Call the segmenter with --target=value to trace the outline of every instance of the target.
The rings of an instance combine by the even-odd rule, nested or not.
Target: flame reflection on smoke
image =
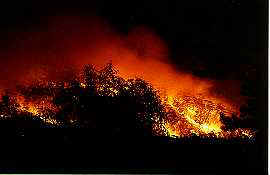
[[[167,130],[162,135],[177,136],[189,136],[193,135],[223,137],[238,137],[243,136],[252,137],[253,133],[247,129],[240,129],[232,131],[225,131],[222,129],[223,125],[220,119],[220,113],[230,116],[232,113],[239,114],[239,107],[243,102],[242,98],[237,89],[237,85],[231,84],[223,88],[225,93],[221,96],[212,91],[216,85],[217,81],[199,78],[189,73],[174,69],[170,61],[169,55],[169,50],[166,45],[158,35],[149,29],[144,27],[139,27],[132,30],[126,35],[121,35],[116,32],[107,24],[99,19],[85,20],[74,17],[66,19],[63,17],[59,17],[52,20],[48,27],[48,31],[18,34],[22,39],[15,50],[9,50],[1,56],[8,57],[5,61],[5,68],[0,75],[6,77],[10,77],[9,80],[2,81],[1,85],[7,87],[18,82],[22,82],[28,84],[25,80],[29,82],[42,80],[41,83],[54,79],[64,79],[56,76],[55,70],[61,71],[63,67],[73,65],[76,69],[80,69],[86,64],[93,64],[99,68],[111,61],[115,67],[119,70],[119,76],[126,80],[130,78],[139,77],[150,83],[158,92],[167,113],[167,117],[161,126],[157,124],[152,127],[163,127]],[[20,96],[15,96],[19,105],[18,110],[24,112],[28,112],[35,116],[42,117],[47,116],[46,111],[50,111],[54,113],[58,110],[51,102],[49,97],[35,101],[27,100]],[[102,95],[104,90],[110,92],[106,95],[118,96],[118,92],[117,88],[112,88],[106,89],[106,84],[100,84],[98,90]],[[81,81],[80,86],[85,89],[86,84]],[[16,70],[14,64],[14,63],[22,65]],[[56,123],[56,121],[50,119],[50,123]],[[44,47],[40,48],[40,43],[43,43]],[[63,77],[71,78],[68,75]],[[31,37],[31,40],[26,38]]]

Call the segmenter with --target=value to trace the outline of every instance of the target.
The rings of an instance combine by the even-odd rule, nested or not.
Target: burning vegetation
[[[179,138],[196,136],[205,137],[230,139],[231,138],[246,138],[250,139],[255,137],[255,130],[252,128],[243,128],[241,124],[241,120],[239,109],[222,99],[211,97],[207,94],[197,95],[180,90],[176,93],[172,93],[152,84],[146,80],[140,78],[128,79],[122,77],[110,62],[102,69],[98,70],[92,65],[87,65],[69,80],[65,81],[36,81],[28,85],[18,86],[15,91],[4,92],[0,106],[1,125],[7,127],[5,121],[21,120],[35,122],[27,125],[27,127],[42,127],[87,128],[93,130],[93,133],[103,133],[107,135],[125,135],[132,136],[145,135],[166,136]],[[20,127],[25,127],[23,123]]]
[[[108,24],[102,20],[95,17],[89,19],[73,17],[54,17],[49,20],[47,30],[42,29],[31,32],[24,31],[15,35],[17,39],[6,45],[11,46],[0,52],[0,57],[7,58],[0,61],[2,65],[0,76],[0,93],[2,97],[0,103],[1,128],[7,128],[13,121],[17,121],[18,127],[26,127],[87,128],[95,133],[109,135],[145,135],[166,136],[180,138],[184,137],[231,138],[254,138],[256,125],[249,121],[254,117],[254,100],[243,98],[240,91],[240,81],[229,78],[221,81],[205,78],[199,78],[191,72],[174,67],[171,61],[169,49],[164,41],[153,31],[148,28],[141,26],[132,29],[125,34],[118,33]],[[20,84],[15,89],[14,84]],[[253,108],[251,114],[248,108]],[[250,104],[243,107],[246,102]],[[247,85],[247,89],[253,86]]]

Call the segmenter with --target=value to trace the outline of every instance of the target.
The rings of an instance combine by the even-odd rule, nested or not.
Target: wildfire
[[[1,85],[11,86],[26,79],[27,83],[36,80],[43,83],[44,88],[68,90],[70,86],[67,82],[56,76],[55,72],[61,71],[62,67],[73,65],[76,69],[80,69],[87,64],[92,64],[100,68],[111,61],[119,72],[118,76],[125,82],[122,87],[117,86],[115,81],[111,78],[109,81],[96,83],[96,90],[98,95],[114,97],[119,95],[123,91],[129,91],[131,95],[134,90],[129,83],[128,79],[140,78],[152,85],[153,89],[158,92],[158,97],[162,104],[166,115],[162,121],[154,121],[153,130],[163,130],[157,134],[175,137],[188,137],[194,135],[205,137],[231,138],[232,137],[246,137],[251,138],[255,136],[254,132],[249,129],[240,128],[232,130],[224,130],[224,124],[221,120],[221,113],[229,117],[233,114],[239,116],[239,107],[243,101],[237,87],[236,83],[229,83],[225,82],[222,89],[223,96],[218,96],[216,92],[213,92],[213,87],[220,82],[207,79],[201,79],[189,73],[174,69],[170,61],[169,55],[171,55],[167,46],[157,34],[145,27],[139,27],[132,30],[126,35],[120,35],[113,30],[98,19],[94,25],[92,20],[74,19],[63,20],[60,16],[58,21],[53,23],[48,26],[48,32],[38,32],[33,34],[29,33],[30,40],[22,40],[22,43],[8,54],[4,54],[7,61],[3,64],[6,68],[0,74],[2,77]],[[50,94],[37,99],[31,99],[27,98],[22,95],[15,95],[14,98],[17,104],[16,110],[20,113],[29,113],[34,117],[38,117],[50,124],[55,124],[59,122],[53,117],[60,109],[53,103],[54,91]],[[88,85],[84,80],[79,80],[79,87],[83,90],[87,89]],[[64,83],[47,82],[52,79],[57,81],[60,79]],[[41,42],[48,46],[43,49],[39,48]],[[67,71],[63,77],[71,77]],[[42,59],[35,59],[40,56]],[[43,72],[43,67],[47,70]],[[16,67],[20,64],[20,68]]]
[[[15,95],[17,96],[13,97],[16,102],[17,106],[16,109],[18,112],[19,113],[29,113],[33,116],[31,117],[38,117],[46,123],[48,124],[55,125],[59,125],[59,121],[58,121],[51,116],[51,115],[55,114],[58,110],[56,106],[52,103],[52,98],[50,97],[44,97],[40,99],[35,100],[29,99],[27,100],[24,96],[20,95]]]
[[[210,101],[194,97],[186,96],[183,95],[178,97],[168,96],[162,100],[166,107],[167,111],[173,110],[174,115],[168,115],[164,122],[164,126],[166,129],[168,136],[175,137],[183,137],[190,136],[194,134],[198,136],[214,137],[221,138],[242,137],[246,137],[251,138],[255,136],[254,132],[248,129],[237,129],[233,131],[225,131],[222,129],[224,124],[221,122],[220,115],[222,113],[225,111],[226,107],[221,104],[216,104]],[[237,111],[226,111],[228,113],[232,113]]]
[[[164,132],[158,135],[166,135],[172,137],[188,137],[194,135],[206,137],[228,138],[237,137],[245,137],[250,138],[254,137],[254,132],[248,129],[238,129],[231,131],[227,131],[223,130],[223,124],[220,117],[221,113],[232,114],[238,111],[227,103],[222,104],[213,101],[207,100],[202,96],[195,97],[190,94],[188,95],[184,92],[180,92],[176,95],[162,95],[161,92],[159,96],[166,113],[165,117],[161,123],[155,123],[152,128],[165,128]],[[13,97],[18,105],[16,108],[19,113],[30,113],[34,117],[38,117],[48,124],[55,125],[59,125],[59,121],[52,117],[60,110],[52,103],[53,97],[47,96],[37,99],[27,99],[21,95],[17,95]],[[97,84],[97,91],[99,95],[118,96],[119,90],[110,79],[110,82]],[[62,88],[66,89],[70,87],[69,83],[64,82]],[[80,81],[79,86],[84,89],[87,88],[86,84]],[[124,89],[128,90],[130,83],[126,83],[123,88]],[[53,87],[57,87],[57,83],[51,83]]]
[[[164,90],[154,87],[158,95],[157,96],[160,100],[164,109],[165,116],[161,122],[152,118],[154,122],[153,126],[153,131],[163,131],[155,134],[158,135],[165,135],[171,137],[190,137],[194,135],[204,137],[227,138],[227,139],[235,137],[253,138],[255,134],[253,130],[240,128],[233,130],[224,130],[224,125],[221,120],[221,113],[226,114],[229,118],[231,114],[238,114],[238,109],[230,103],[226,103],[223,99],[218,99],[214,97],[209,97],[209,94],[205,93],[204,96],[199,94],[189,93],[185,91],[180,91],[177,93],[172,93],[170,94]],[[37,98],[27,98],[21,94],[14,95],[13,98],[17,105],[16,110],[20,113],[30,113],[32,117],[38,117],[47,124],[54,125],[59,125],[62,123],[54,117],[60,109],[53,102],[53,93],[50,95],[43,95]],[[103,80],[97,80],[95,87],[98,95],[101,96],[109,96],[114,97],[119,95],[121,89],[129,91],[133,94],[135,89],[133,89],[131,81],[122,79],[118,79],[114,76],[110,76]],[[46,89],[50,87],[58,89],[60,88],[68,90],[72,86],[67,82],[58,83],[56,82],[46,82],[40,85],[40,86]],[[89,88],[88,87],[87,83],[80,77],[79,87],[83,89]],[[137,95],[141,95],[144,93],[138,89],[136,90],[140,93]],[[103,73],[98,73],[102,76],[103,76]],[[115,82],[121,83],[119,85]],[[69,120],[73,122],[73,119]]]

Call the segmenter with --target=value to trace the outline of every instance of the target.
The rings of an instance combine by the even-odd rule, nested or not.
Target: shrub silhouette
[[[52,103],[59,109],[54,113],[47,113],[42,117],[53,118],[59,121],[66,127],[74,127],[87,128],[95,135],[110,135],[131,136],[153,135],[152,127],[153,123],[153,118],[158,118],[160,121],[164,115],[164,110],[159,97],[150,84],[139,78],[127,80],[117,76],[117,71],[110,62],[100,71],[96,70],[93,65],[85,65],[81,74],[77,77],[67,82],[48,82],[41,84],[35,84],[28,86],[17,86],[18,91],[25,99],[36,100],[44,96],[52,98]],[[11,117],[7,120],[13,121],[13,125],[17,127],[42,127],[44,123],[32,114],[26,111],[20,112],[16,111],[17,100],[11,100],[9,95],[4,95],[0,104],[0,112]]]
[[[165,131],[162,124],[160,127],[152,127],[157,122],[161,122],[168,114],[165,109],[158,94],[150,84],[139,78],[125,80],[117,75],[117,70],[113,67],[112,63],[108,63],[102,70],[96,70],[93,65],[85,65],[80,74],[74,75],[67,81],[52,81],[37,83],[25,86],[22,85],[17,87],[17,93],[25,99],[31,101],[42,101],[41,99],[49,99],[50,104],[54,109],[46,108],[37,115],[26,110],[20,111],[18,109],[20,105],[14,94],[7,92],[3,95],[0,104],[0,116],[1,114],[0,124],[1,128],[30,128],[53,127],[80,128],[87,128],[87,133],[91,133],[94,136],[113,136],[125,136],[129,137],[152,136],[161,132],[163,135]],[[220,114],[221,120],[224,125],[223,130],[233,130],[237,128],[242,128],[254,126],[250,119],[246,121],[240,117],[232,116],[230,117]],[[241,107],[241,115],[245,114],[245,108]],[[57,124],[51,124],[46,121],[57,121]],[[248,104],[252,107],[252,100]],[[248,114],[252,114],[249,109]]]

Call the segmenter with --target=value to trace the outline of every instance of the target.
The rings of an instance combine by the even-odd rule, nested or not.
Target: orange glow
[[[57,111],[58,110],[57,107],[52,104],[50,97],[44,98],[37,100],[26,100],[22,95],[18,95],[14,97],[18,105],[17,110],[20,113],[24,112],[29,113],[31,113],[33,117],[38,117],[44,121],[44,122],[49,124],[58,125],[58,122],[50,116],[49,117],[47,113],[50,111],[55,114]]]
[[[237,114],[238,111],[227,103],[222,104],[218,102],[223,101],[217,98],[217,102],[208,100],[201,97],[188,96],[179,92],[177,96],[166,96],[162,98],[162,103],[166,106],[166,110],[170,113],[164,120],[163,124],[166,129],[165,134],[172,137],[183,137],[190,136],[194,134],[198,136],[210,137],[225,138],[240,137],[244,137],[251,138],[255,136],[255,132],[248,129],[238,129],[231,131],[227,131],[223,130],[223,124],[220,119],[220,114],[223,113],[229,116],[233,113]]]
[[[11,52],[5,55],[8,59],[6,64],[8,76],[0,72],[0,76],[13,77],[6,81],[2,81],[7,84],[22,82],[26,85],[30,82],[37,81],[46,82],[50,79],[60,79],[55,72],[60,71],[66,66],[73,66],[77,69],[81,69],[85,64],[92,64],[99,68],[111,61],[119,72],[119,76],[126,79],[138,77],[148,82],[157,90],[162,102],[166,109],[167,115],[161,125],[155,124],[152,128],[165,128],[164,132],[160,134],[175,137],[190,136],[194,134],[201,136],[212,136],[224,138],[237,137],[253,137],[254,133],[250,130],[246,129],[238,129],[230,132],[222,130],[223,123],[219,120],[221,112],[228,116],[234,113],[239,116],[239,107],[244,102],[239,90],[239,82],[232,82],[228,79],[223,87],[219,87],[225,92],[221,96],[213,90],[220,82],[208,79],[199,78],[187,72],[176,69],[171,62],[169,50],[166,45],[156,33],[147,28],[141,26],[132,30],[126,35],[121,35],[117,33],[108,25],[98,19],[88,20],[74,18],[63,20],[62,17],[58,17],[49,24],[48,31],[31,33],[31,40],[23,41],[18,47],[19,49]],[[21,96],[15,96],[19,105],[18,111],[31,113],[32,115],[44,118],[47,118],[46,110],[57,111],[56,107],[51,102],[49,97],[37,101],[33,100],[27,100]],[[107,95],[114,96],[118,96],[118,89],[115,87],[110,87]],[[106,88],[104,84],[98,86],[98,93],[102,93]],[[48,50],[42,48],[38,48],[39,43],[46,43]],[[18,64],[22,65],[15,72],[8,72],[14,69]],[[87,85],[81,81],[79,86],[84,89]],[[29,34],[20,34],[27,38]],[[56,123],[53,119],[48,123]],[[19,61],[14,66],[15,59]],[[65,83],[64,88],[69,87]],[[179,59],[189,59],[187,58],[176,58]]]
[[[199,86],[197,90],[194,84],[193,91],[189,91],[187,87],[178,86],[180,90],[176,93],[176,89],[168,89],[170,90],[159,89],[159,85],[165,85],[162,82],[155,87],[163,105],[166,113],[165,117],[161,123],[154,121],[153,131],[160,131],[155,135],[165,135],[171,137],[188,137],[194,135],[208,137],[226,138],[239,137],[251,138],[255,136],[254,132],[248,129],[238,129],[231,131],[226,131],[222,130],[223,124],[220,119],[221,112],[229,116],[234,113],[237,114],[237,108],[223,100],[210,96],[210,95],[206,87],[210,86],[210,82],[200,82],[201,87]],[[17,111],[31,113],[33,117],[39,117],[48,124],[58,125],[59,121],[48,115],[47,112],[51,111],[53,115],[58,111],[57,107],[52,104],[52,97],[43,97],[37,100],[27,99],[21,95],[15,95],[15,99],[18,104]],[[117,86],[105,84],[97,84],[97,91],[99,95],[117,96],[119,91]],[[193,85],[193,79],[186,79],[185,85],[189,84]],[[67,82],[63,82],[63,88],[69,88],[69,84]],[[86,88],[87,84],[80,82],[80,88]],[[50,82],[50,84],[56,87],[57,83]],[[49,85],[45,81],[42,85]],[[128,84],[123,88],[128,89]]]
[[[170,96],[162,102],[166,104],[169,110],[170,108],[174,110],[176,114],[173,118],[166,118],[165,126],[168,130],[168,135],[172,135],[177,136],[188,136],[192,134],[201,135],[206,135],[212,133],[219,137],[222,131],[221,127],[223,125],[220,119],[219,113],[223,111],[216,105],[207,101],[203,101],[203,100],[192,97],[184,97],[174,98]],[[182,133],[184,127],[187,132]],[[183,120],[176,119],[180,118]]]

